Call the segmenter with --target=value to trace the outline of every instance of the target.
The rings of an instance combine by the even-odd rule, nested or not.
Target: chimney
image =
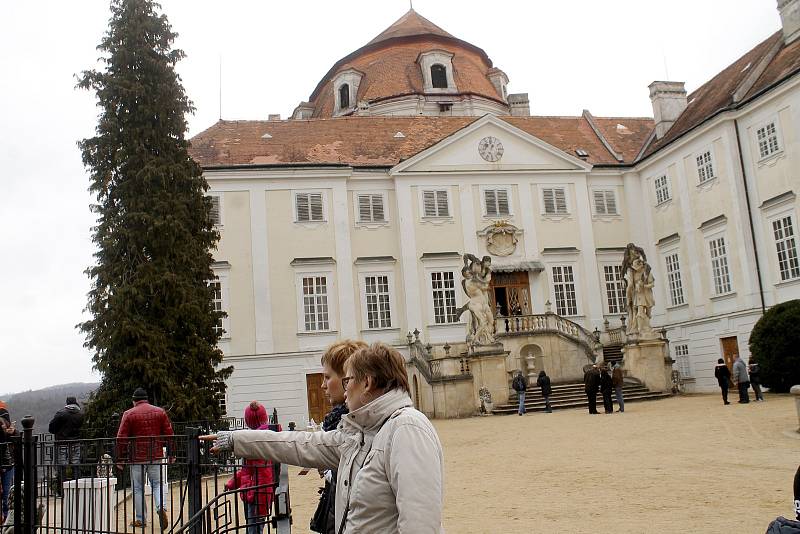
[[[528,95],[527,93],[518,93],[514,94],[510,94],[507,98],[510,109],[510,114],[513,116],[530,116],[530,105]]]
[[[655,124],[656,138],[661,139],[680,116],[687,106],[687,94],[683,82],[659,81],[653,81],[649,86]]]
[[[787,45],[800,37],[800,0],[778,0],[777,5],[781,18],[784,41]]]
[[[280,121],[281,119],[281,115],[279,114],[268,114],[268,121]]]

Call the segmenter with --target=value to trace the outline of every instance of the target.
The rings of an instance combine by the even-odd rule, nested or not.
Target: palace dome
[[[294,111],[293,118],[326,118],[351,115],[481,115],[486,113],[509,114],[508,96],[506,92],[507,76],[500,70],[495,68],[484,50],[452,35],[411,9],[394,23],[365,45],[336,62],[320,81],[307,102],[301,103]]]

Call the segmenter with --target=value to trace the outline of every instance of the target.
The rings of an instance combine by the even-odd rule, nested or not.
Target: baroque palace
[[[508,77],[482,49],[450,34],[412,10],[365,45],[336,62],[288,120],[220,121],[192,139],[192,155],[205,170],[221,239],[215,254],[216,306],[228,314],[219,324],[226,364],[234,366],[225,400],[229,414],[237,414],[255,398],[302,425],[326,412],[320,389],[320,353],[334,340],[349,337],[391,343],[407,356],[415,404],[432,417],[466,416],[477,411],[479,388],[486,386],[498,404],[508,400],[511,372],[546,370],[555,383],[580,381],[587,362],[618,358],[627,341],[623,319],[626,312],[621,266],[627,243],[643,248],[655,280],[652,323],[664,347],[664,367],[679,369],[693,391],[714,390],[713,367],[718,357],[748,356],[748,334],[767,306],[800,297],[800,268],[797,253],[798,126],[800,122],[800,0],[778,0],[782,27],[688,96],[681,82],[655,81],[648,87],[654,118],[595,117],[588,111],[569,117],[530,116],[527,94],[508,94]],[[462,254],[491,257],[493,275],[490,296],[502,352],[481,356],[465,345],[465,322],[457,311],[467,300],[461,287]],[[643,381],[650,389],[663,390],[665,384]]]

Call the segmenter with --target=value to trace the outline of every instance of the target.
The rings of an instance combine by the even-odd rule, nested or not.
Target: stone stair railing
[[[420,333],[416,328],[413,333],[409,332],[407,336],[410,354],[410,361],[420,372],[428,383],[457,379],[466,379],[472,377],[470,370],[468,357],[450,355],[450,346],[446,343],[441,347],[444,352],[444,357],[435,357],[432,344],[424,344],[419,337]]]
[[[496,318],[496,330],[498,336],[548,334],[559,334],[572,340],[583,347],[587,352],[591,354],[593,359],[599,346],[599,340],[591,333],[578,324],[552,312],[542,314],[524,315],[504,317],[500,316]]]

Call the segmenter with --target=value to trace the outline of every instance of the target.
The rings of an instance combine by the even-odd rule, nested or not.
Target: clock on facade
[[[479,153],[484,160],[491,162],[495,162],[500,160],[504,152],[504,148],[500,140],[492,136],[486,136],[479,142],[478,149]]]

